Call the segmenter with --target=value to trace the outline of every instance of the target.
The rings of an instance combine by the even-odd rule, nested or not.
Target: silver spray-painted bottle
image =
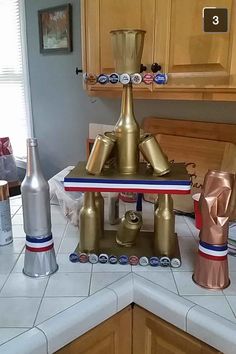
[[[33,277],[45,276],[54,273],[58,268],[56,260],[51,229],[50,198],[48,183],[44,177],[41,168],[39,159],[37,138],[29,138],[27,141],[27,166],[26,175],[22,183],[21,187],[23,214],[24,230],[26,234],[26,247],[23,272],[27,275]]]

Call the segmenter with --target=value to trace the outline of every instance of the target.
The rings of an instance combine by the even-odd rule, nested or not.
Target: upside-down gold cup
[[[104,165],[106,161],[109,157],[113,148],[115,143],[114,141],[115,140],[110,137],[100,134],[98,134],[96,138],[92,149],[87,162],[86,167],[86,171],[91,174],[95,175],[99,175],[101,172]]]
[[[150,163],[153,169],[153,174],[157,176],[161,176],[166,174],[170,172],[170,164],[166,156],[163,152],[159,144],[153,135],[150,134],[146,134],[145,136],[141,138],[141,141],[139,145],[139,148],[142,154],[146,161]]]
[[[141,59],[142,55],[144,40],[144,38],[146,31],[141,30],[123,29],[121,30],[114,30],[110,32],[112,37],[112,41],[113,53],[115,60],[115,68],[116,72],[121,73],[126,73],[131,74],[140,72]]]

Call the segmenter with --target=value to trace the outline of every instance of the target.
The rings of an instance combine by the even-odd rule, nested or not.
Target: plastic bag
[[[75,166],[69,166],[54,176],[49,180],[51,203],[59,204],[61,208],[63,213],[73,225],[78,226],[79,222],[79,212],[83,204],[83,192],[69,192],[64,190],[64,178]]]
[[[18,179],[16,163],[15,159],[13,155],[13,152],[9,137],[2,137],[4,138],[0,138],[0,179],[5,180],[9,182],[17,181]]]

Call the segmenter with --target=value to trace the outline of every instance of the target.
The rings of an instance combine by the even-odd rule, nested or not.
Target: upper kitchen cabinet
[[[134,86],[134,97],[143,98],[217,100],[236,100],[236,2],[232,0],[126,0],[81,0],[82,20],[83,72],[98,74],[103,73],[109,74],[115,71],[112,51],[110,31],[116,29],[141,29],[146,31],[142,60],[147,72],[151,72],[152,63],[157,63],[161,65],[161,71],[168,74],[168,81],[166,85],[147,85],[143,84]],[[203,32],[203,9],[206,7],[226,8],[228,12],[228,31],[221,33]],[[84,85],[89,94],[97,96],[114,96],[120,93],[121,85],[105,85],[98,84],[94,85]],[[212,21],[222,20],[212,18]]]

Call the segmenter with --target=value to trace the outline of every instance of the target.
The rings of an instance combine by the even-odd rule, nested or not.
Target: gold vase
[[[170,194],[159,194],[158,199],[158,207],[154,213],[154,246],[155,254],[159,256],[165,256],[172,257],[175,252],[176,239],[175,230],[175,218],[173,208],[173,200]]]
[[[98,211],[95,204],[95,192],[84,192],[84,204],[80,211],[79,220],[80,240],[79,245],[79,249],[75,251],[90,253],[95,253],[98,251],[99,241],[99,216]]]
[[[121,73],[126,73],[130,74],[135,73],[139,73],[140,71],[141,60],[143,48],[144,41],[144,37],[146,32],[142,30],[136,30],[115,30],[111,31],[112,43],[113,52],[115,60],[115,68],[116,72]]]
[[[104,234],[104,200],[100,192],[95,192],[95,205],[97,209],[98,213],[98,220],[99,238],[102,238]]]
[[[118,171],[122,174],[136,174],[138,170],[139,162],[139,151],[138,146],[139,142],[140,132],[139,126],[135,118],[133,110],[132,85],[128,84],[123,86],[122,100],[121,109],[121,113],[118,121],[114,129],[117,139],[116,143],[117,147],[117,161]]]

